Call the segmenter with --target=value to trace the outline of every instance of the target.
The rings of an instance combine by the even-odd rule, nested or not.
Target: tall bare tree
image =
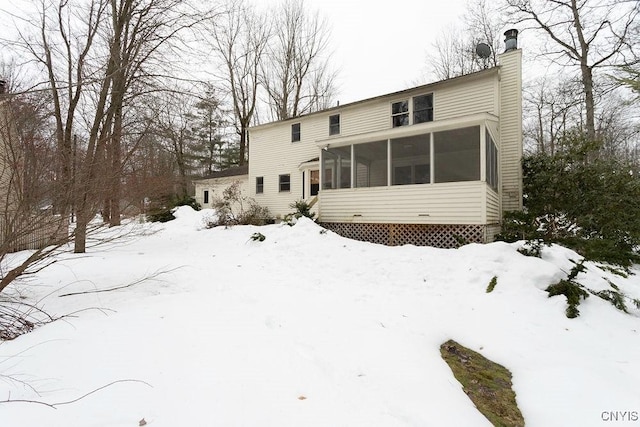
[[[16,96],[5,92],[5,86],[0,81],[0,293],[17,278],[34,272],[51,262],[51,255],[55,254],[61,246],[69,241],[68,224],[61,216],[55,215],[50,208],[51,184],[55,171],[52,167],[53,152],[46,130],[47,113],[42,110],[37,98],[30,99],[26,96]],[[17,263],[7,263],[7,254],[22,249],[32,249],[28,256],[20,259]]]
[[[585,112],[585,133],[588,140],[597,141],[595,117],[594,72],[601,68],[621,66],[636,58],[635,46],[632,37],[637,30],[640,10],[640,1],[580,0],[506,0],[507,10],[515,24],[524,24],[544,35],[548,42],[543,45],[544,53],[556,63],[563,66],[578,68],[581,81]]]
[[[282,120],[322,109],[331,105],[335,90],[336,72],[331,69],[329,46],[330,33],[328,23],[318,12],[309,14],[303,0],[286,0],[279,9],[275,10],[272,19],[274,23],[274,33],[268,48],[267,61],[263,64],[262,71],[264,83],[268,96],[274,119]]]
[[[36,62],[43,65],[47,73],[46,82],[42,85],[52,93],[61,166],[58,181],[63,188],[73,187],[71,192],[59,191],[58,194],[73,194],[73,205],[76,212],[75,252],[84,252],[86,248],[86,232],[88,223],[101,206],[110,225],[118,225],[120,220],[121,177],[123,170],[124,113],[139,95],[151,90],[158,90],[159,75],[166,73],[166,53],[161,50],[177,38],[179,33],[208,17],[192,15],[187,3],[177,0],[88,0],[73,3],[63,0],[53,3],[42,0],[37,19],[33,20],[38,32],[22,30],[21,44]],[[81,144],[79,151],[80,163],[75,177],[71,176],[71,159],[75,154],[73,142],[76,135]],[[66,212],[71,204],[69,200],[61,200],[62,212]]]
[[[545,76],[526,84],[523,93],[523,106],[525,114],[524,131],[525,142],[530,152],[539,152],[553,155],[567,147],[562,146],[568,133],[573,131],[577,125],[583,122],[582,98],[576,95],[579,91],[580,83],[574,79],[564,79],[558,80]]]
[[[225,72],[222,79],[225,83],[232,102],[236,125],[236,131],[239,136],[239,164],[242,165],[246,162],[248,150],[248,129],[254,118],[258,101],[258,92],[260,81],[260,64],[264,61],[270,30],[267,19],[241,0],[233,0],[227,3],[225,18],[216,25],[211,27],[213,49],[224,64]]]
[[[461,18],[462,24],[450,27],[440,34],[433,44],[433,53],[427,54],[427,67],[434,77],[442,80],[466,74],[497,65],[497,58],[502,41],[500,30],[505,26],[494,4],[483,0],[476,0],[469,3],[469,7],[466,13]],[[476,54],[476,46],[480,43],[484,43],[491,47],[491,52],[487,58],[482,58]]]

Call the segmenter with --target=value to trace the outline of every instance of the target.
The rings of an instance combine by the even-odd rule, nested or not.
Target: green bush
[[[311,212],[312,205],[303,200],[298,200],[288,206],[296,211],[285,215],[284,222],[289,225],[293,225],[296,220],[304,216],[313,220],[315,216],[315,213]]]
[[[193,197],[187,196],[180,197],[174,196],[161,199],[157,202],[152,204],[146,216],[147,220],[153,222],[167,222],[176,219],[172,212],[175,207],[180,206],[189,206],[196,210],[200,210],[200,206]]]
[[[496,238],[507,241],[539,239],[547,243],[555,242],[570,247],[589,259],[607,262],[627,267],[640,260],[636,249],[640,244],[640,180],[632,165],[610,157],[599,156],[595,146],[578,137],[571,137],[563,145],[571,148],[553,155],[539,153],[523,158],[523,176],[524,212],[505,212],[501,233]]]

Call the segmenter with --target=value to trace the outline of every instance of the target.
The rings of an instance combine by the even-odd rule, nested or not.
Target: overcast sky
[[[344,104],[404,89],[431,80],[426,78],[427,51],[433,51],[433,43],[444,31],[454,26],[460,26],[468,0],[304,0],[311,14],[317,9],[329,22],[331,33],[332,65],[339,70],[338,82],[339,90],[336,100]],[[1,12],[20,10],[17,4],[28,3],[24,0],[0,0],[0,14],[5,15],[2,24],[8,21],[6,14]],[[263,8],[279,5],[284,0],[252,0]],[[8,25],[2,25],[1,33],[5,37],[10,30]]]
[[[334,64],[340,69],[339,83],[340,89],[337,99],[342,104],[372,97],[407,88],[413,85],[425,71],[426,53],[434,40],[446,27],[460,22],[460,16],[464,13],[465,0],[401,0],[304,0],[310,9],[319,10],[329,21],[331,28]],[[282,0],[267,0],[277,4]]]

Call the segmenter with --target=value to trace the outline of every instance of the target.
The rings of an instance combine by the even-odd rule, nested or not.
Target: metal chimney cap
[[[504,35],[507,39],[512,38],[517,38],[519,31],[516,29],[510,29],[506,31],[505,31]]]
[[[518,30],[516,29],[509,29],[504,33],[505,37],[505,52],[512,51],[510,50],[515,50],[518,48],[517,44],[517,40]]]

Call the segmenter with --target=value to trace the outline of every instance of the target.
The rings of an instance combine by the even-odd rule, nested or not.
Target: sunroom
[[[426,123],[317,142],[321,150],[320,221],[324,223],[436,224],[489,224],[498,222],[500,209],[498,118],[488,112],[452,119]]]

